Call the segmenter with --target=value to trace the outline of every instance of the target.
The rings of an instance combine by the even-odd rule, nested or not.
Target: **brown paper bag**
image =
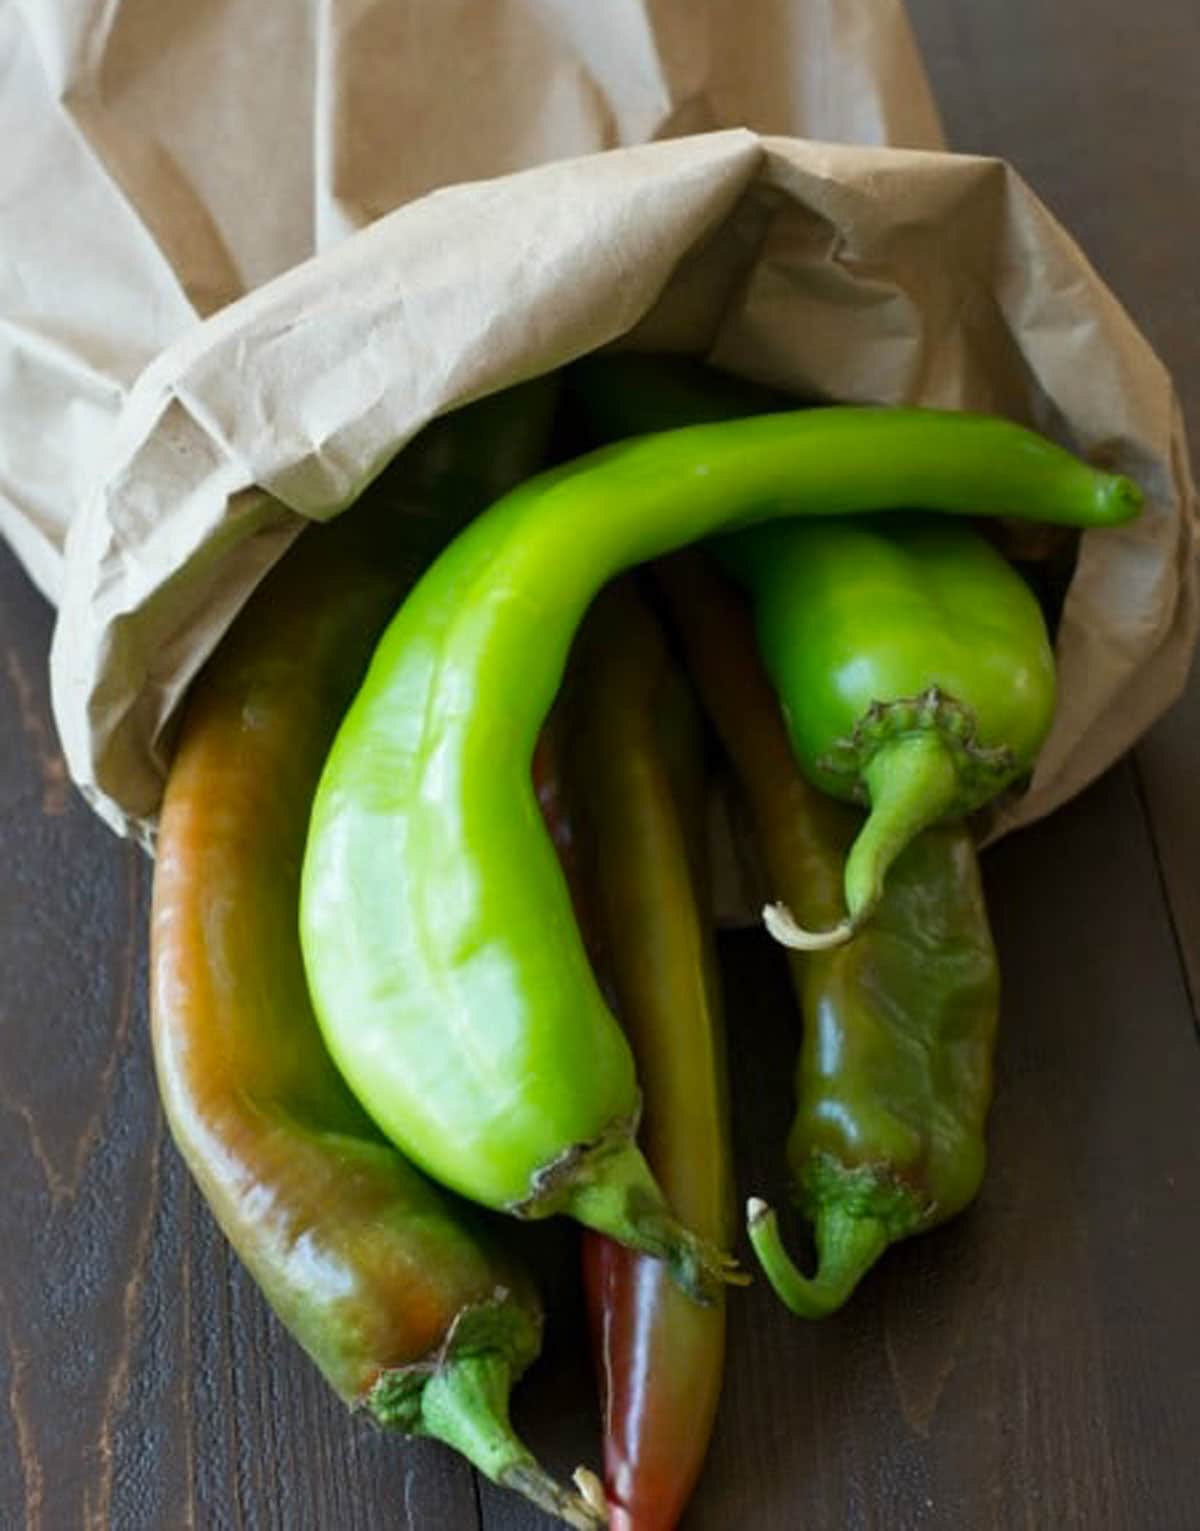
[[[407,206],[222,311],[159,357],[138,380],[122,416],[109,474],[72,529],[52,663],[54,705],[71,772],[99,812],[119,831],[151,836],[178,699],[254,585],[309,519],[336,515],[430,417],[610,342],[690,351],[728,369],[810,395],[991,410],[1034,425],[1078,452],[1129,472],[1147,490],[1147,510],[1129,527],[1083,535],[1056,642],[1063,702],[1029,790],[992,827],[996,834],[1050,811],[1111,763],[1179,693],[1196,636],[1196,507],[1175,395],[1162,366],[1074,245],[1011,168],[984,158],[827,145],[731,131],[590,156],[485,183],[447,189]]]
[[[731,126],[838,141],[938,147],[941,134],[901,0],[776,0],[759,11],[723,0],[304,0],[280,6],[249,0],[156,5],[152,0],[39,0],[0,7],[0,206],[0,528],[45,595],[59,601],[65,532],[100,472],[129,389],[146,364],[199,320],[389,211],[436,188],[609,148]]]
[[[208,9],[151,7],[128,0],[53,0],[41,7],[0,9],[0,42],[14,87],[0,95],[9,197],[0,305],[13,364],[0,370],[0,527],[59,610],[52,655],[53,704],[72,777],[107,823],[150,844],[178,701],[256,583],[311,518],[335,515],[430,417],[608,342],[681,350],[809,395],[985,408],[1011,415],[1136,476],[1148,490],[1148,512],[1131,528],[1083,538],[1057,641],[1063,703],[1030,791],[989,826],[995,835],[1052,809],[1110,763],[1178,695],[1195,640],[1195,501],[1176,401],[1165,371],[1062,229],[1012,170],[991,160],[868,145],[941,141],[898,0],[785,0],[752,19],[728,0],[631,0],[603,11],[545,0],[341,0],[281,11],[240,0]],[[421,193],[471,175],[493,178]],[[730,120],[759,130],[711,131]]]

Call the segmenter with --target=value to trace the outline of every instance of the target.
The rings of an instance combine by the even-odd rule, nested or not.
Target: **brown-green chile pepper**
[[[538,1354],[543,1318],[539,1297],[526,1271],[485,1232],[478,1215],[434,1186],[388,1144],[350,1093],[323,1045],[307,993],[297,927],[300,867],[309,808],[326,751],[382,627],[424,562],[464,517],[537,461],[548,427],[549,384],[484,401],[428,428],[362,504],[329,527],[312,527],[267,577],[205,668],[189,695],[161,811],[154,885],[151,950],[152,1032],[160,1092],[173,1137],[219,1224],[279,1317],[343,1400],[391,1429],[442,1438],[483,1471],[581,1529],[603,1524],[604,1513],[549,1479],[513,1432],[508,1419],[508,1391]]]

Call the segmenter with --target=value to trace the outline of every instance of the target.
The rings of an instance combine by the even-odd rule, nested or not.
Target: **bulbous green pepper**
[[[779,696],[796,760],[812,784],[842,800],[868,803],[871,810],[846,859],[844,917],[820,934],[804,930],[781,905],[768,910],[768,925],[779,940],[802,949],[839,943],[866,922],[879,904],[888,867],[924,827],[975,811],[1029,772],[1053,720],[1056,686],[1053,652],[1041,609],[1031,590],[1007,559],[971,528],[938,517],[813,521],[763,527],[716,541],[717,552],[751,593],[760,652]]]
[[[530,759],[582,615],[602,584],[623,569],[719,532],[783,516],[846,514],[919,505],[949,512],[1011,514],[1078,525],[1116,524],[1136,514],[1141,496],[1129,480],[1099,472],[1027,430],[1001,420],[930,410],[830,407],[692,427],[607,447],[528,481],[478,518],[429,569],[390,624],[329,756],[315,802],[303,871],[300,929],[309,983],[326,1040],[345,1077],[384,1131],[433,1176],[479,1202],[526,1217],[564,1212],[624,1243],[667,1258],[684,1286],[703,1298],[726,1273],[725,1261],[675,1220],[633,1139],[640,1101],[630,1050],[595,981],[571,911],[569,895],[530,786]]]

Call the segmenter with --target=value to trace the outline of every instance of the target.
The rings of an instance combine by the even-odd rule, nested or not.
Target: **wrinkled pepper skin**
[[[890,1243],[945,1221],[966,1207],[979,1189],[986,1162],[985,1138],[999,1007],[999,973],[972,838],[962,821],[922,832],[898,858],[873,921],[845,944],[831,950],[790,954],[804,1026],[797,1076],[797,1112],[787,1149],[799,1205],[813,1226],[819,1262],[813,1276],[802,1275],[783,1249],[773,1212],[762,1202],[750,1203],[750,1236],[761,1263],[780,1297],[799,1316],[818,1318],[839,1308]],[[799,772],[743,599],[697,554],[664,563],[660,573],[693,679],[744,788],[771,888],[808,922],[828,921],[840,901],[842,860],[863,816],[812,787]]]
[[[759,649],[781,702],[795,759],[811,782],[834,797],[868,804],[871,812],[846,857],[845,911],[815,943],[844,939],[873,915],[891,863],[925,826],[972,813],[1029,773],[1053,721],[1056,696],[1055,659],[1045,621],[1033,592],[1004,556],[972,528],[937,516],[800,522],[763,527],[716,541],[717,552],[751,595]],[[804,947],[814,941],[776,910],[771,925],[780,938]]]
[[[151,1018],[156,1071],[172,1136],[222,1229],[282,1321],[344,1401],[388,1427],[441,1438],[462,1451],[484,1472],[581,1528],[602,1524],[599,1514],[544,1475],[508,1426],[508,1390],[538,1354],[543,1320],[539,1297],[524,1271],[483,1233],[476,1211],[454,1202],[418,1172],[383,1138],[340,1078],[322,1042],[307,992],[296,929],[300,866],[309,809],[323,759],[385,622],[436,544],[513,474],[531,469],[546,438],[552,393],[541,387],[486,401],[426,430],[365,501],[331,526],[308,529],[253,596],[189,693],[161,812],[154,879],[151,939]]]
[[[586,618],[570,662],[570,796],[585,824],[580,871],[589,901],[581,916],[599,932],[594,946],[636,1059],[645,1100],[640,1140],[654,1174],[682,1219],[713,1244],[727,1245],[734,1236],[734,1192],[721,995],[709,913],[707,853],[707,767],[701,723],[690,688],[668,650],[658,621],[631,582],[619,581],[603,591]],[[668,1531],[678,1523],[703,1467],[721,1393],[725,1350],[725,1304],[698,1307],[669,1280],[662,1263],[587,1230],[583,1240],[584,1277],[603,1401],[605,1480],[613,1531]]]
[[[1095,471],[1057,447],[1006,421],[936,411],[830,407],[691,427],[612,445],[527,481],[476,519],[429,569],[390,624],[331,751],[315,800],[302,880],[301,933],[310,989],[327,1044],[352,1088],[387,1135],[433,1177],[484,1205],[525,1217],[563,1213],[669,1262],[681,1283],[703,1301],[724,1277],[729,1263],[674,1218],[634,1142],[639,1089],[630,1050],[590,970],[563,878],[530,786],[530,761],[539,728],[558,689],[572,638],[599,587],[626,568],[719,532],[786,515],[848,514],[918,505],[959,513],[1007,513],[1084,525],[1117,524],[1136,513],[1141,497],[1130,481]]]

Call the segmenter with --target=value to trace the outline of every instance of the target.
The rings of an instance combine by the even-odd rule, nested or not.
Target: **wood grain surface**
[[[842,1315],[814,1327],[791,1321],[759,1281],[733,1305],[729,1377],[708,1465],[686,1531],[1190,1531],[1200,1525],[1200,1327],[1194,1311],[1200,1248],[1200,1074],[1195,1002],[1200,990],[1200,815],[1193,803],[1200,753],[1200,679],[1132,755],[1063,811],[987,852],[984,873],[1006,980],[990,1170],[978,1204],[951,1226],[892,1251]],[[149,864],[95,821],[67,783],[46,700],[50,613],[5,552],[0,555],[0,1164],[0,1525],[39,1531],[367,1531],[549,1531],[550,1522],[487,1485],[436,1445],[399,1443],[349,1419],[264,1305],[214,1226],[166,1136],[152,1078],[144,997]],[[1194,442],[1200,440],[1200,126],[1196,110],[1200,12],[1193,0],[911,0],[910,7],[953,145],[1008,157],[1071,230],[1176,375]],[[742,1189],[780,1195],[796,1027],[781,957],[751,932],[723,940]],[[570,1229],[544,1232],[552,1322],[544,1357],[518,1392],[515,1417],[547,1461],[561,1470],[597,1456],[597,1427]]]

